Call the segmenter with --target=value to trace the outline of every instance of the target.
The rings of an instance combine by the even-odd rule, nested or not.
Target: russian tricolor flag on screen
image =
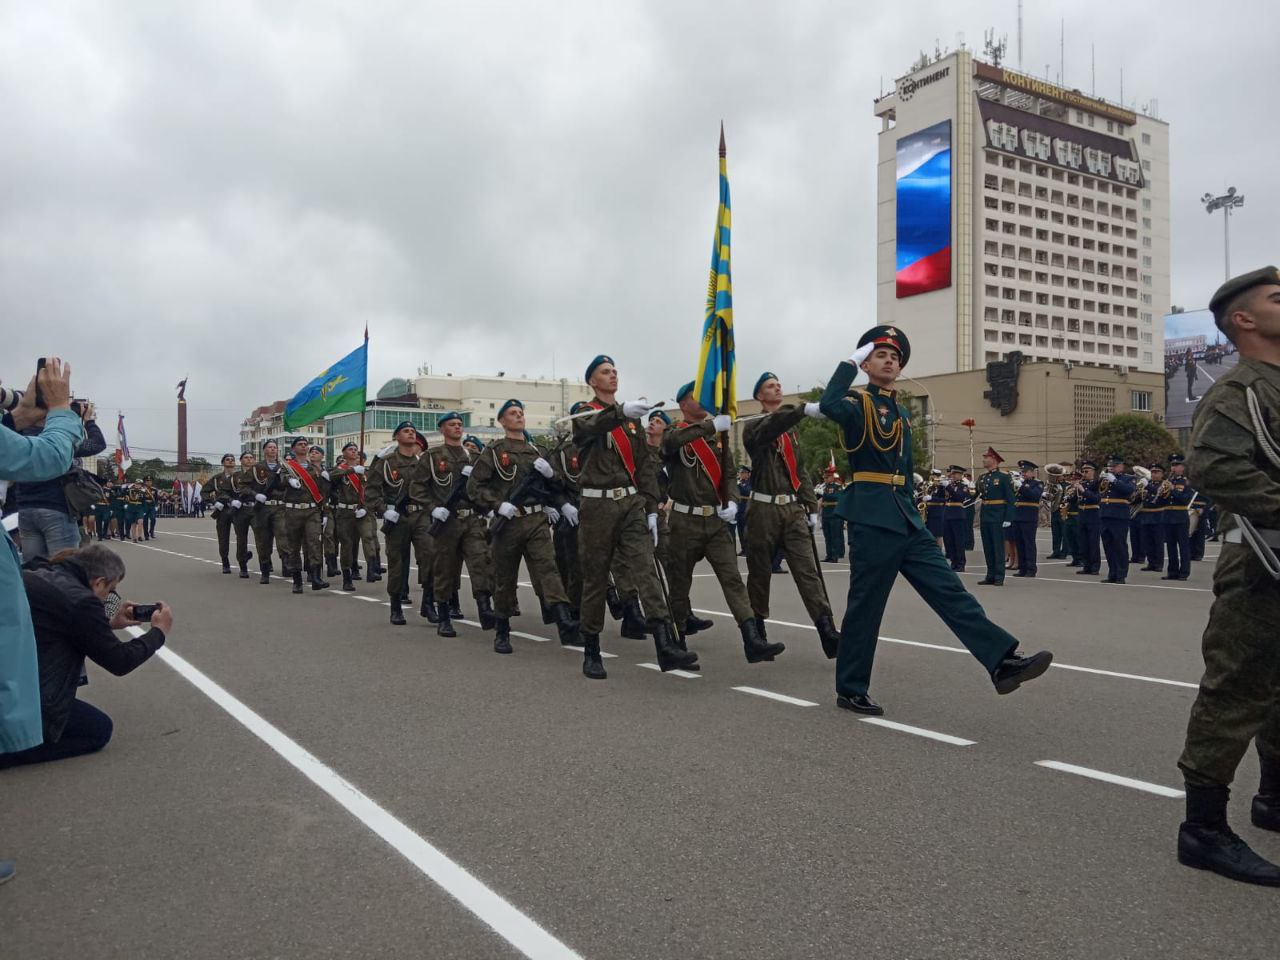
[[[896,200],[896,296],[903,298],[947,287],[951,285],[951,121],[947,120],[899,139],[897,147]]]

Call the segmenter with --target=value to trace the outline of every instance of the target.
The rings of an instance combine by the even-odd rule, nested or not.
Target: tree
[[[1086,436],[1082,456],[1102,464],[1109,455],[1117,454],[1126,458],[1129,464],[1167,463],[1169,455],[1178,451],[1179,447],[1177,439],[1171,432],[1148,418],[1137,414],[1119,414],[1096,427]]]
[[[825,470],[833,454],[837,469],[843,477],[848,471],[847,456],[844,451],[837,425],[826,419],[805,418],[796,428],[800,443],[802,462],[810,475],[821,475]],[[904,391],[898,391],[899,403],[912,413],[912,457],[914,471],[925,476],[932,465],[927,442],[927,435],[912,394]],[[823,388],[815,388],[803,394],[804,401],[816,401],[822,396]]]

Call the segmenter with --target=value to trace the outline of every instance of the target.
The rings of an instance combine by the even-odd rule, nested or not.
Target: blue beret
[[[570,415],[574,415],[592,408],[590,402],[586,401],[578,401],[573,404],[570,409]]]
[[[310,444],[307,438],[303,436],[294,436],[290,441],[290,447],[296,446],[299,443],[305,443]]]
[[[690,381],[682,386],[677,390],[675,398],[677,402],[692,394],[694,390],[695,385],[694,381]]]
[[[655,418],[660,418],[666,425],[670,426],[672,422],[669,416],[664,410],[659,409],[651,411],[648,415],[646,422],[650,421]]]
[[[272,438],[267,438],[262,442],[262,447],[264,450],[266,446],[274,444],[278,446],[278,444],[276,440]]]
[[[413,423],[409,420],[404,420],[399,423],[396,426],[393,430],[393,435],[406,428],[412,429],[416,429]]]
[[[342,451],[344,452],[348,449],[358,449],[358,445],[354,442],[348,442],[341,447]]]
[[[324,448],[318,445],[313,444],[308,447],[308,452],[318,451],[319,452],[324,453]]]
[[[437,421],[437,427],[451,420],[463,421],[463,417],[461,413],[457,411],[449,411],[439,417]]]
[[[524,406],[520,400],[513,398],[505,401],[499,409],[497,415],[499,419],[510,409],[514,407],[523,410]]]
[[[597,367],[605,363],[614,364],[614,360],[610,356],[601,354],[596,356],[588,365],[585,373],[584,380],[589,381],[593,373]]]
[[[236,458],[233,454],[229,453],[225,453],[221,458],[221,462],[224,462],[229,459],[234,462]]]
[[[473,435],[466,435],[463,439],[463,444],[474,444],[477,448],[481,449],[485,448],[483,442],[477,437]]]
[[[752,398],[757,398],[759,391],[766,381],[770,379],[779,379],[776,374],[765,370],[760,376],[753,387],[752,394]]]

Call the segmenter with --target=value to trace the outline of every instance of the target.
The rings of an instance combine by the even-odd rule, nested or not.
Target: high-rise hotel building
[[[1169,129],[1165,122],[1054,84],[979,61],[962,48],[903,77],[873,107],[879,119],[877,321],[902,326],[913,344],[912,374],[922,376],[976,370],[1018,351],[1023,362],[1058,361],[1145,372],[1163,371],[1162,318],[1170,310]]]

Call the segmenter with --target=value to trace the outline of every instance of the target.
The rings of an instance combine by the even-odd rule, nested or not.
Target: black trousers
[[[102,749],[110,740],[113,730],[113,723],[108,715],[89,704],[78,700],[73,700],[68,721],[59,739],[20,752],[0,754],[0,768],[53,761],[95,752]]]
[[[1038,572],[1036,537],[1038,525],[1038,518],[1030,520],[1015,520],[1013,527],[1016,532],[1016,541],[1018,548],[1019,573],[1026,575],[1034,575]]]
[[[1129,563],[1129,546],[1128,542],[1129,524],[1127,519],[1105,519],[1101,520],[1101,538],[1108,565],[1108,579],[1122,580],[1127,578]]]
[[[1145,553],[1147,564],[1154,567],[1163,567],[1165,540],[1164,534],[1165,530],[1163,523],[1146,523],[1142,528],[1145,545]]]
[[[1185,518],[1179,518],[1178,522],[1165,525],[1165,540],[1168,553],[1168,575],[1173,576],[1189,577],[1191,558],[1190,554],[1189,525]]]

